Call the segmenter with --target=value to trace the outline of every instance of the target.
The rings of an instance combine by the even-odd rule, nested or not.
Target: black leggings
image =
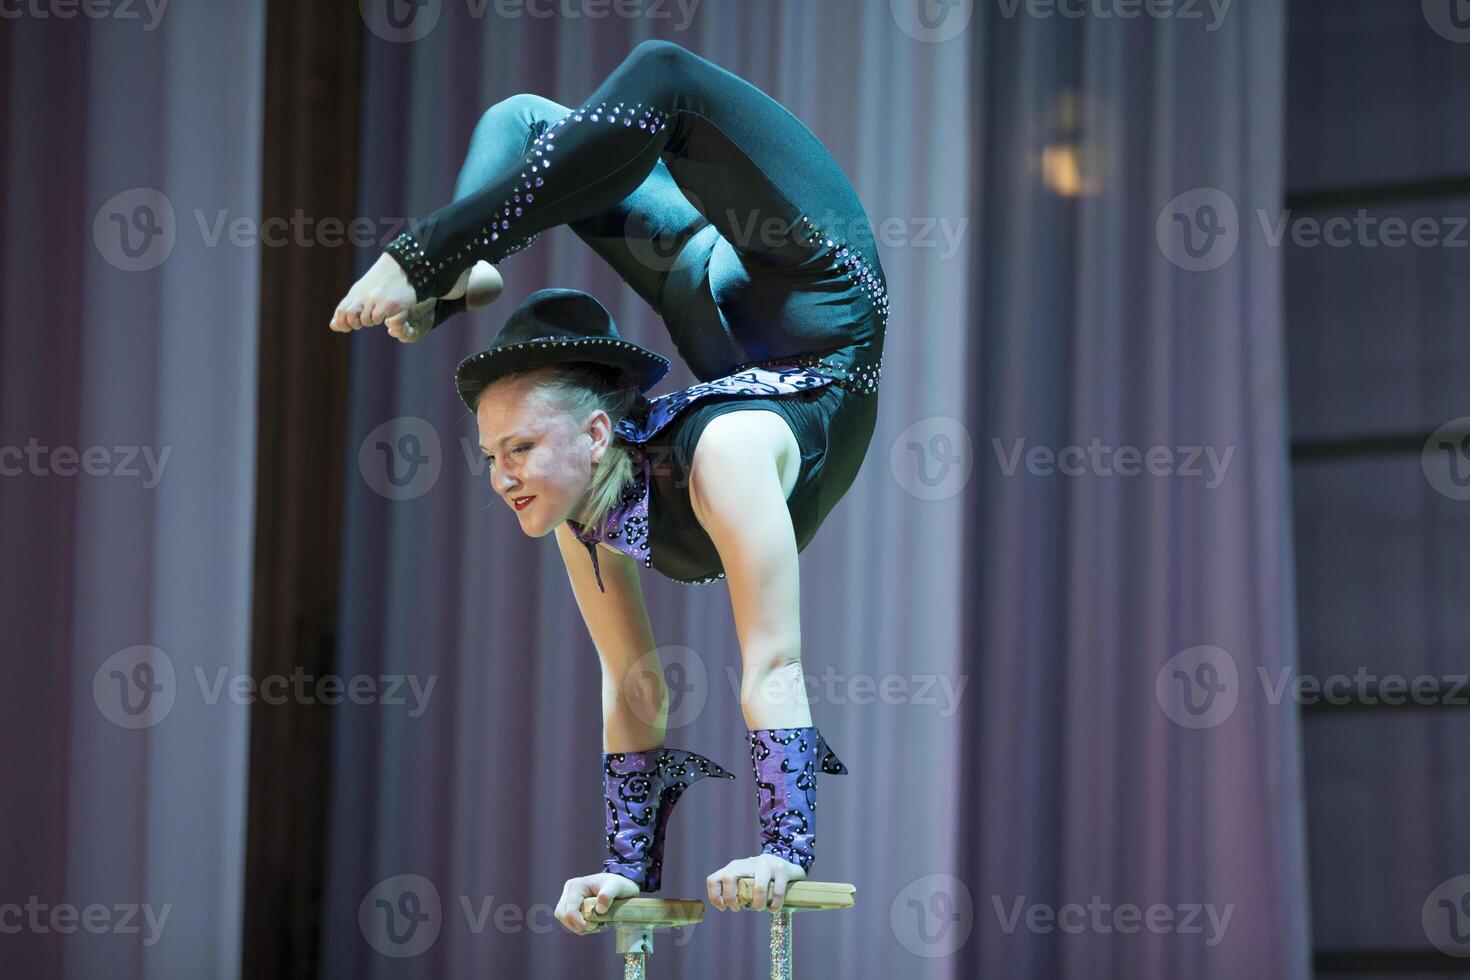
[[[498,263],[548,228],[567,223],[667,320],[680,351],[701,378],[720,366],[881,342],[888,297],[867,217],[848,179],[818,139],[789,111],[747,81],[669,41],[641,42],[577,110],[568,110],[533,96],[516,97],[512,111],[486,115],[477,129],[452,204],[436,211],[390,247],[421,297],[443,295],[477,259]],[[704,300],[712,306],[695,317],[687,315]]]

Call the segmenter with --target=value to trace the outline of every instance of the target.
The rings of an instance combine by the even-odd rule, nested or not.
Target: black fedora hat
[[[574,289],[543,289],[528,296],[509,316],[489,347],[462,360],[455,371],[455,386],[463,403],[474,412],[474,401],[487,384],[511,372],[551,364],[575,361],[592,361],[625,370],[645,393],[669,371],[670,361],[659,354],[622,339],[609,312],[591,295]]]

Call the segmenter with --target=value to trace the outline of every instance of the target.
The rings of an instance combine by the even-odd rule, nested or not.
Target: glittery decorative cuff
[[[735,779],[734,775],[704,756],[685,750],[660,747],[631,753],[604,753],[604,775],[606,806],[606,837],[610,856],[604,860],[602,871],[618,874],[633,880],[643,892],[657,892],[661,886],[662,856],[666,829],[671,812],[684,791],[694,782],[707,776]]]
[[[847,774],[848,770],[827,744],[815,725],[803,727],[748,730],[747,735],[756,784],[759,821],[761,825],[762,853],[771,853],[808,871],[814,860],[816,789],[816,772]]]
[[[415,291],[415,301],[420,302],[431,296],[439,296],[451,288],[465,269],[465,265],[456,266],[453,261],[431,262],[422,243],[413,235],[406,231],[396,236],[384,250],[402,267],[409,282]],[[539,238],[539,232],[517,240],[502,251],[501,259],[527,248]],[[462,250],[453,258],[461,260],[466,258]]]
[[[423,245],[412,235],[406,231],[397,236],[385,247],[385,252],[393,258],[403,269],[410,284],[415,290],[415,299],[418,303],[431,295],[428,286],[432,278],[432,264],[427,260]]]

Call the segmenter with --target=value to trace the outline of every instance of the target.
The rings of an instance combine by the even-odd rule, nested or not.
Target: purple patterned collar
[[[771,364],[761,367],[751,367],[724,377],[707,381],[652,399],[644,419],[624,418],[615,425],[615,432],[628,446],[633,457],[635,477],[626,488],[620,501],[607,515],[599,528],[590,530],[570,518],[567,523],[577,538],[587,547],[599,587],[604,592],[597,555],[597,542],[604,541],[647,566],[653,565],[649,537],[649,494],[650,468],[647,456],[641,447],[692,402],[711,395],[735,395],[749,397],[766,397],[821,387],[833,380],[796,364]]]

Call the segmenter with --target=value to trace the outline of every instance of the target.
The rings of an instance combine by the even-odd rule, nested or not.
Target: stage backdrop
[[[249,705],[232,698],[230,684],[249,675],[259,269],[258,231],[264,7],[250,3],[151,5],[10,5],[0,34],[0,162],[6,222],[0,237],[0,445],[5,453],[0,481],[0,603],[6,675],[0,708],[0,901],[7,906],[0,956],[4,976],[58,979],[238,976]]]
[[[964,538],[967,665],[981,680],[965,707],[964,760],[951,804],[974,816],[956,859],[975,898],[980,941],[966,946],[960,976],[1270,978],[1309,974],[1297,713],[1291,697],[1272,699],[1269,685],[1295,665],[1279,250],[1264,232],[1260,216],[1278,215],[1282,200],[1283,4],[1267,0],[1173,17],[992,17],[975,61],[973,297],[962,328],[972,336],[966,423],[977,439]]]
[[[1215,191],[1246,213],[1280,203],[1283,6],[1269,0],[1198,18],[1069,18],[1012,4],[706,2],[633,5],[636,17],[574,6],[425,4],[409,20],[368,17],[361,145],[361,211],[386,237],[361,251],[360,269],[375,259],[397,218],[423,216],[449,199],[474,123],[490,105],[525,91],[575,106],[644,37],[669,38],[761,85],[811,127],[849,173],[875,225],[893,304],[878,428],[864,470],[802,559],[803,652],[816,719],[852,774],[821,779],[821,832],[813,878],[858,882],[855,910],[801,921],[796,969],[857,977],[1304,978],[1307,968],[1295,713],[1239,690],[1230,714],[1214,709],[1222,669],[1246,680],[1292,662],[1278,255],[1242,231]],[[565,878],[597,871],[602,855],[600,671],[553,542],[523,537],[476,462],[476,427],[449,383],[457,360],[487,344],[504,312],[536,288],[571,285],[602,297],[629,338],[673,354],[663,327],[567,228],[506,261],[507,293],[493,306],[406,348],[372,330],[355,336],[340,672],[398,679],[403,703],[344,706],[338,718],[322,959],[327,977],[615,974],[611,937],[570,937],[549,916]],[[691,787],[670,827],[663,895],[702,898],[706,874],[757,847],[754,793],[736,697],[740,662],[724,585],[686,586],[645,575],[650,616],[675,688],[667,742],[711,755],[741,778]],[[669,975],[760,975],[766,955],[764,917],[713,914],[689,936],[660,935],[655,956]],[[1230,232],[1237,247],[1212,269],[1210,243]],[[1172,928],[1137,927],[1150,906],[1164,906]],[[678,367],[658,392],[692,380]],[[1092,924],[1076,934],[1074,904]]]

